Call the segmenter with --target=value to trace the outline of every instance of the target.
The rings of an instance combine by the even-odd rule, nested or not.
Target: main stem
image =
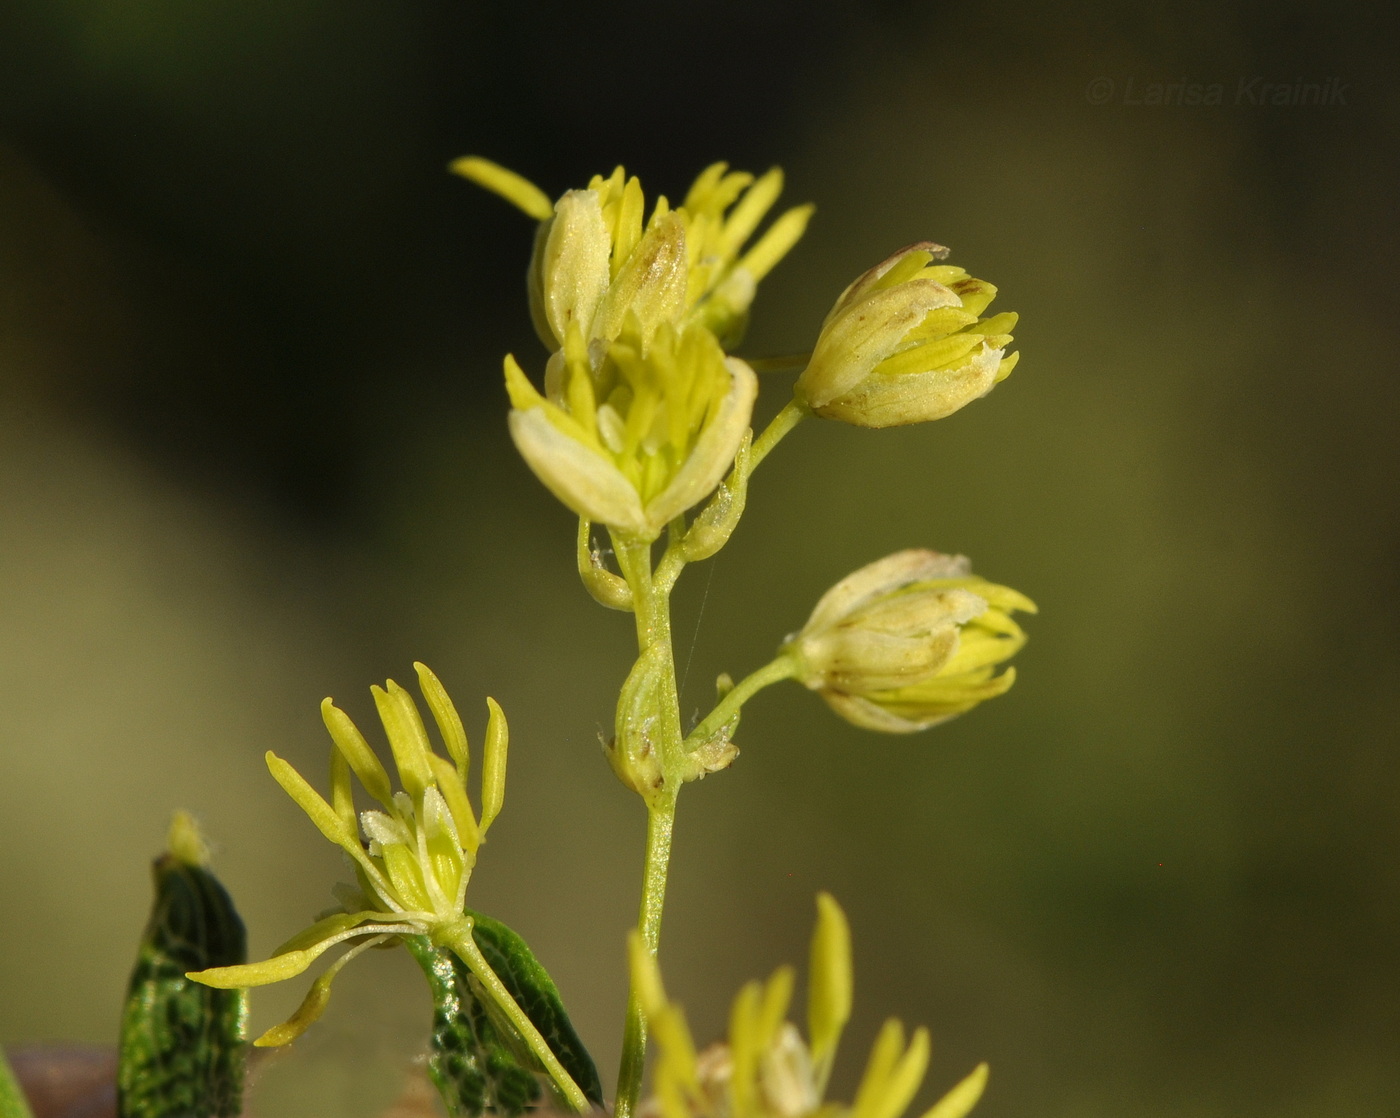
[[[638,923],[646,947],[653,956],[657,954],[674,822],[676,797],[673,793],[664,805],[649,806],[643,890]],[[638,990],[630,985],[625,1019],[622,1052],[615,1095],[614,1118],[631,1118],[639,1098],[644,1068],[647,1037],[646,1022]]]
[[[639,650],[643,654],[658,646],[664,649],[663,682],[658,691],[654,741],[664,780],[654,794],[646,798],[648,817],[643,883],[638,924],[645,946],[651,955],[657,955],[683,753],[678,699],[672,650],[668,592],[653,581],[650,542],[613,537],[620,570],[632,590]],[[646,1021],[637,989],[630,987],[626,1013],[620,1065],[614,1103],[614,1118],[633,1118],[641,1090],[647,1039]]]

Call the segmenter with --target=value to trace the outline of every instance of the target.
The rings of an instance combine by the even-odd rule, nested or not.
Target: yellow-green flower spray
[[[623,785],[640,795],[647,814],[640,911],[629,943],[631,980],[613,1108],[616,1118],[638,1115],[649,1028],[660,1046],[647,1118],[902,1118],[928,1066],[929,1033],[886,1022],[852,1103],[828,1101],[826,1089],[851,1004],[850,929],[838,904],[822,893],[811,948],[806,1039],[786,1018],[795,977],[789,967],[743,989],[734,1002],[727,1041],[699,1052],[662,985],[657,957],[678,800],[683,785],[729,767],[744,704],[780,680],[800,682],[856,726],[883,732],[920,732],[1009,690],[1016,676],[1007,663],[1027,639],[1013,615],[1036,609],[1023,594],[973,574],[968,560],[914,547],[873,562],[836,583],[772,660],[736,683],[722,675],[714,708],[687,734],[680,719],[669,600],[684,569],[717,554],[737,529],[757,467],[810,414],[871,429],[945,418],[989,392],[1014,366],[1012,313],[983,316],[997,289],[945,261],[948,251],[928,241],[896,252],[841,292],[805,355],[773,361],[740,357],[739,347],[762,279],[799,243],[814,210],[804,204],[770,217],[784,184],[779,170],[756,176],[717,163],[703,170],[676,206],[660,195],[648,205],[639,181],[619,168],[553,200],[524,177],[479,157],[464,157],[451,169],[508,200],[538,224],[528,274],[528,310],[546,351],[543,362],[504,357],[507,421],[514,444],[537,478],[577,517],[576,564],[585,589],[604,607],[633,615],[638,656],[621,685],[605,757]],[[394,682],[371,689],[398,783],[348,716],[327,699],[321,709],[332,742],[328,799],[279,756],[266,754],[272,776],[346,858],[354,880],[337,888],[338,906],[261,962],[207,966],[176,977],[230,991],[298,977],[325,953],[344,947],[289,1019],[255,1039],[259,1047],[289,1044],[326,1011],[334,978],[368,948],[402,943],[421,965],[434,996],[435,1014],[429,1070],[452,1117],[518,1113],[540,1102],[539,1082],[575,1112],[605,1106],[601,1083],[549,977],[516,933],[466,906],[470,876],[504,797],[508,733],[503,711],[489,698],[477,809],[469,796],[470,753],[462,719],[437,676],[417,663],[418,686],[446,755],[435,750],[416,701]],[[752,428],[761,370],[796,369],[792,395],[760,433]],[[982,1065],[922,1117],[963,1118],[979,1099],[988,1074]],[[241,1044],[242,1019],[224,1021],[232,1050]],[[356,781],[373,804],[357,808]],[[204,858],[187,840],[187,859]]]

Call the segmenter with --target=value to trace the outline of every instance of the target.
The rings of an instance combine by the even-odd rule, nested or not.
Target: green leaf
[[[32,1112],[5,1055],[3,1048],[0,1048],[0,1118],[33,1118]]]
[[[246,993],[241,990],[216,990],[184,978],[186,972],[246,962],[245,929],[227,892],[209,870],[166,854],[154,862],[156,897],[131,978],[122,1019],[118,1075],[118,1113],[121,1118],[233,1118],[240,1114],[245,1058]]]
[[[434,947],[427,937],[403,937],[404,942],[428,977],[434,998],[434,1025],[428,1070],[453,1118],[475,1118],[486,1111],[513,1116],[541,1104],[541,1081],[549,1082],[534,1055],[462,962],[448,950]],[[587,1098],[598,1108],[603,1106],[602,1088],[593,1062],[572,1025],[554,983],[519,936],[500,922],[471,911],[474,943]]]

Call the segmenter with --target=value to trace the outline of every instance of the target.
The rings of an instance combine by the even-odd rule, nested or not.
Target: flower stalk
[[[754,442],[752,453],[752,467],[755,467],[765,459],[785,436],[791,432],[812,411],[799,399],[794,398],[784,406]]]
[[[592,1108],[586,1096],[558,1059],[535,1025],[520,1007],[478,948],[472,936],[472,921],[465,916],[455,922],[438,927],[432,934],[433,942],[452,951],[471,971],[524,1040],[572,1109],[578,1113],[585,1113]]]
[[[799,668],[789,656],[779,656],[766,665],[747,676],[725,693],[715,707],[687,736],[686,745],[693,748],[713,738],[732,723],[737,722],[743,705],[762,689],[795,676]]]
[[[759,283],[801,238],[814,208],[801,204],[767,220],[784,186],[780,169],[756,176],[716,162],[699,175],[676,207],[619,168],[553,200],[524,177],[476,156],[451,169],[511,202],[538,224],[528,279],[531,318],[548,353],[539,387],[512,354],[504,358],[510,436],[533,473],[577,518],[576,571],[596,602],[633,615],[638,653],[620,691],[606,756],[619,780],[641,797],[648,815],[638,920],[628,942],[630,983],[613,1115],[622,1118],[902,1118],[929,1060],[929,1034],[886,1021],[852,1104],[825,1099],[839,1040],[852,1010],[850,930],[839,904],[821,893],[810,955],[806,1040],[787,1018],[795,980],[792,967],[744,987],[733,1003],[728,1041],[697,1053],[679,1008],[666,997],[657,959],[680,787],[731,765],[743,706],[765,687],[793,678],[856,726],[894,734],[923,730],[1008,690],[1016,674],[1006,663],[1027,640],[1013,614],[1036,611],[1026,596],[973,574],[966,559],[913,548],[871,563],[836,583],[772,660],[737,683],[721,674],[716,704],[687,736],[681,722],[669,596],[686,565],[716,556],[746,510],[751,474],[809,414],[870,429],[940,419],[983,397],[1012,371],[1014,313],[985,314],[997,288],[944,261],[948,251],[928,241],[908,246],[857,278],[837,299],[808,352],[749,363],[735,356]],[[452,1118],[513,1117],[538,1104],[546,1079],[561,1103],[577,1112],[606,1106],[596,1067],[567,1016],[558,989],[520,936],[492,917],[466,907],[467,888],[489,829],[503,807],[508,735],[504,713],[490,698],[476,809],[469,794],[470,751],[461,718],[436,675],[415,663],[419,687],[447,756],[439,755],[414,697],[392,680],[370,690],[392,755],[395,780],[348,715],[326,698],[321,712],[332,741],[328,797],[275,753],[265,754],[271,776],[348,861],[354,880],[335,889],[339,904],[261,962],[246,964],[241,924],[231,907],[163,908],[166,882],[186,885],[204,870],[208,852],[188,816],[178,816],[158,869],[160,920],[153,916],[124,1017],[118,1104],[174,1083],[167,1054],[191,1055],[184,1040],[143,1047],[146,1026],[223,1021],[215,1075],[183,1073],[179,1088],[217,1086],[219,1115],[240,1109],[245,988],[296,978],[335,948],[295,1013],[252,1042],[262,1047],[290,1044],[325,1012],[337,974],[370,947],[404,945],[427,976],[435,1007],[428,1071]],[[798,369],[792,396],[756,438],[752,424],[760,370]],[[983,1092],[984,1064],[923,1116],[963,1118]],[[0,1051],[0,1118],[27,1118],[26,1104]],[[656,1097],[638,1112],[649,1028],[657,1039]],[[184,926],[201,921],[221,935],[220,948],[189,952]],[[611,552],[593,546],[593,525],[607,529]],[[357,809],[355,780],[378,806]],[[211,877],[204,895],[228,901]],[[183,999],[153,1000],[159,986]]]

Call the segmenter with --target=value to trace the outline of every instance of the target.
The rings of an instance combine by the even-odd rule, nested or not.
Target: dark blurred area
[[[604,765],[596,740],[629,663],[630,621],[594,607],[573,576],[573,523],[516,458],[504,430],[503,353],[543,370],[523,298],[531,223],[445,169],[456,155],[485,154],[557,193],[619,163],[674,200],[708,161],[788,171],[787,200],[818,203],[807,239],[761,288],[746,353],[802,351],[841,287],[899,245],[933,237],[1020,313],[1021,367],[987,399],[936,425],[875,433],[810,422],[763,468],[739,533],[717,560],[689,571],[676,597],[685,715],[703,713],[715,675],[759,666],[832,582],[876,556],[910,545],[960,552],[1041,604],[1011,694],[928,734],[889,740],[849,728],[795,686],[763,695],[744,716],[739,763],[683,796],[663,956],[699,1040],[718,1036],[739,983],[804,956],[816,889],[832,890],[855,927],[857,1009],[835,1085],[849,1091],[883,1016],[930,1025],[936,1050],[922,1105],[985,1057],[994,1073],[980,1116],[1355,1116],[1400,1113],[1400,697],[1396,211],[1399,18],[1389,5],[1256,4],[970,8],[916,3],[397,4],[364,0],[8,0],[0,9],[0,672],[9,683],[0,750],[7,925],[0,957],[0,1040],[110,1041],[148,900],[147,867],[177,806],[201,816],[257,952],[268,952],[328,905],[338,863],[262,769],[271,747],[320,782],[327,748],[315,706],[328,693],[369,724],[367,686],[424,659],[443,677],[479,741],[487,693],[503,702],[514,732],[508,803],[472,885],[473,904],[514,924],[553,971],[608,1081],[619,1048],[624,936],[636,903],[643,817]],[[429,1023],[409,962],[385,955],[349,969],[323,1022],[262,1073],[258,1114],[369,1114],[394,1096]],[[272,988],[255,1000],[254,1029],[291,1010],[304,990]],[[775,374],[758,407],[774,412],[789,386]]]

